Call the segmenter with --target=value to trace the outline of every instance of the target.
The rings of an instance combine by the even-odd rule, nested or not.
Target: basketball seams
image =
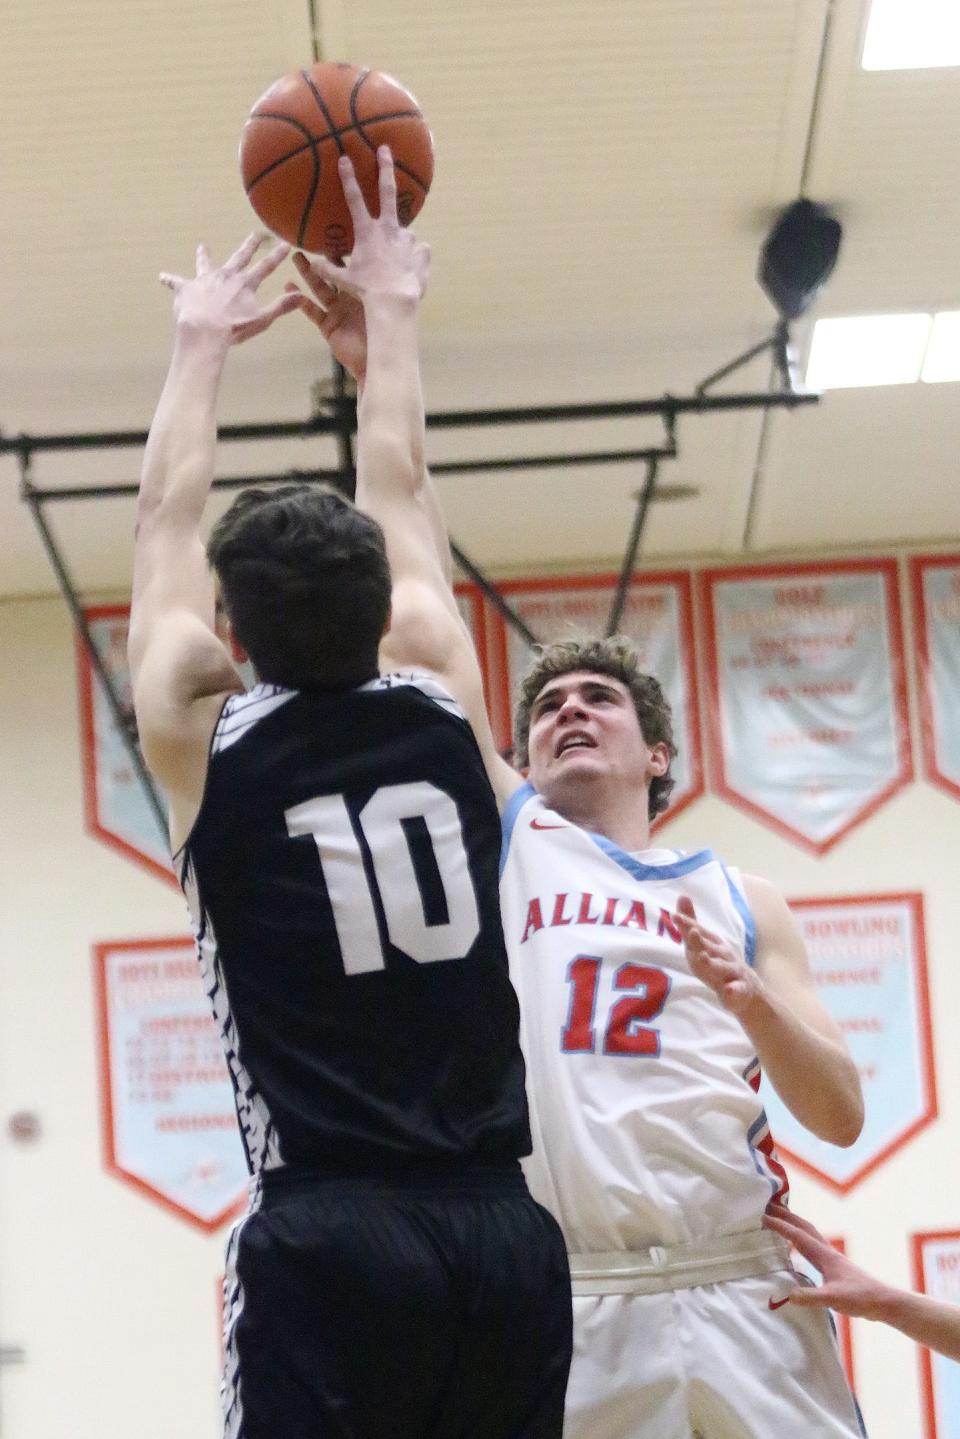
[[[287,160],[303,154],[307,149],[316,148],[329,140],[337,142],[340,136],[349,134],[360,127],[353,124],[338,126],[324,135],[315,135],[304,125],[289,115],[265,111],[253,113],[248,121],[248,126],[258,119],[283,121],[292,125],[308,137],[306,142],[276,159],[250,180],[246,188],[248,193],[258,181]],[[360,123],[369,125],[404,119],[423,119],[419,110],[403,110],[383,113],[368,118]],[[426,191],[426,186],[413,174],[412,177]],[[343,153],[343,147],[338,145],[338,149]]]
[[[259,182],[278,167],[290,159],[303,154],[309,150],[314,150],[315,169],[319,169],[319,158],[316,153],[319,137],[314,136],[310,130],[299,121],[287,114],[261,112],[248,120],[248,126],[253,119],[280,121],[290,125],[306,137],[305,143],[275,159],[249,181],[245,188],[248,195]]]
[[[345,154],[345,147],[341,144],[340,136],[332,116],[320,90],[308,72],[303,70],[301,74],[321,113],[327,125],[329,135],[335,140],[340,154]]]
[[[351,90],[348,102],[350,115],[359,136],[363,143],[375,154],[378,146],[366,135],[364,126],[375,124],[384,117],[379,116],[360,118],[358,111],[358,101],[360,90],[371,72],[369,70],[361,73]],[[394,170],[405,175],[421,188],[426,195],[428,187],[410,168],[393,156]],[[422,118],[418,110],[417,117]]]

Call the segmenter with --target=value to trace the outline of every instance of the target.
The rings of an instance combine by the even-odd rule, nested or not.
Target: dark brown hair
[[[208,558],[219,579],[223,604],[239,643],[247,650],[259,680],[292,688],[338,688],[360,684],[377,673],[377,653],[389,611],[391,582],[382,530],[378,523],[329,486],[296,484],[244,490],[214,526],[207,547]]]
[[[627,636],[617,635],[600,639],[571,639],[540,647],[535,665],[522,680],[515,718],[516,759],[522,767],[529,763],[529,735],[531,711],[536,698],[549,681],[562,675],[580,671],[605,675],[621,682],[631,695],[645,742],[650,745],[664,742],[672,760],[677,752],[673,737],[671,708],[658,681],[642,670],[636,646]],[[648,811],[651,819],[667,808],[675,782],[667,768],[666,774],[652,779],[648,794]]]

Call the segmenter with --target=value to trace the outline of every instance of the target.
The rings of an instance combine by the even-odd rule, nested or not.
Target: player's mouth
[[[590,748],[596,748],[596,741],[584,732],[573,731],[564,735],[557,744],[555,750],[555,757],[559,758],[563,754],[575,749]]]

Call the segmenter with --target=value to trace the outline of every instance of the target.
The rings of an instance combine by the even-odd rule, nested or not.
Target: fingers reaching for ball
[[[268,276],[274,272],[290,253],[290,246],[285,242],[279,242],[266,255],[255,264],[250,266],[246,273],[246,282],[253,290],[257,289]]]
[[[380,208],[380,216],[388,222],[398,225],[396,175],[392,155],[388,146],[380,145],[377,151]]]
[[[302,279],[320,304],[325,308],[332,304],[338,292],[335,283],[323,274],[318,269],[304,253],[296,252],[293,257],[293,263]]]
[[[343,192],[353,225],[355,243],[359,241],[370,226],[372,218],[357,179],[353,163],[348,155],[342,154],[338,161],[338,172]]]

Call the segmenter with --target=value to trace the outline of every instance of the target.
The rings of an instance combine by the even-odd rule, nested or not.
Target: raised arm
[[[300,295],[300,307],[325,339],[334,358],[355,380],[358,398],[362,396],[365,382],[367,357],[366,325],[363,304],[356,295],[344,289],[338,289],[319,272],[301,251],[293,256],[294,264],[311,295]],[[428,514],[434,547],[448,584],[452,589],[452,564],[447,530],[432,480],[424,463],[421,479],[421,490],[423,505]],[[296,293],[297,287],[290,283],[286,289]]]
[[[242,687],[227,651],[214,632],[214,587],[200,532],[200,522],[214,474],[216,435],[216,404],[223,365],[229,348],[263,331],[281,314],[296,307],[297,298],[286,294],[266,307],[257,303],[256,288],[281,262],[288,250],[281,245],[256,264],[250,264],[260,241],[253,235],[222,267],[213,268],[205,246],[198,247],[195,278],[162,275],[160,280],[174,292],[175,341],[171,363],[145,449],[138,504],[128,651],[139,735],[148,765],[170,798],[175,843],[179,817],[200,800],[210,731],[224,694]]]
[[[757,940],[755,963],[751,969],[726,943],[697,923],[690,900],[681,901],[680,921],[690,969],[716,992],[723,1006],[735,1014],[755,1046],[762,1069],[787,1108],[808,1130],[825,1140],[844,1147],[854,1143],[862,1128],[864,1109],[859,1077],[839,1029],[816,995],[801,931],[781,894],[766,881],[754,876],[744,876],[744,890],[756,922]]]
[[[803,1307],[826,1307],[840,1313],[885,1323],[899,1330],[912,1340],[953,1360],[960,1361],[960,1306],[888,1285],[866,1273],[832,1247],[812,1224],[779,1205],[772,1205],[764,1221],[765,1226],[781,1234],[822,1273],[823,1284],[815,1287],[799,1286],[790,1295],[791,1302]]]
[[[358,380],[357,503],[383,525],[393,580],[392,623],[380,650],[384,668],[425,668],[436,674],[467,711],[497,791],[510,793],[521,781],[497,754],[485,708],[479,667],[469,633],[461,618],[450,584],[449,544],[425,461],[424,413],[418,354],[418,315],[429,266],[429,249],[399,225],[396,214],[396,185],[389,149],[379,149],[380,218],[369,215],[348,158],[340,159],[340,175],[354,225],[355,247],[343,269],[321,259],[296,262],[315,298],[301,303]],[[363,329],[359,328],[359,313],[342,298],[344,293],[362,307]]]

